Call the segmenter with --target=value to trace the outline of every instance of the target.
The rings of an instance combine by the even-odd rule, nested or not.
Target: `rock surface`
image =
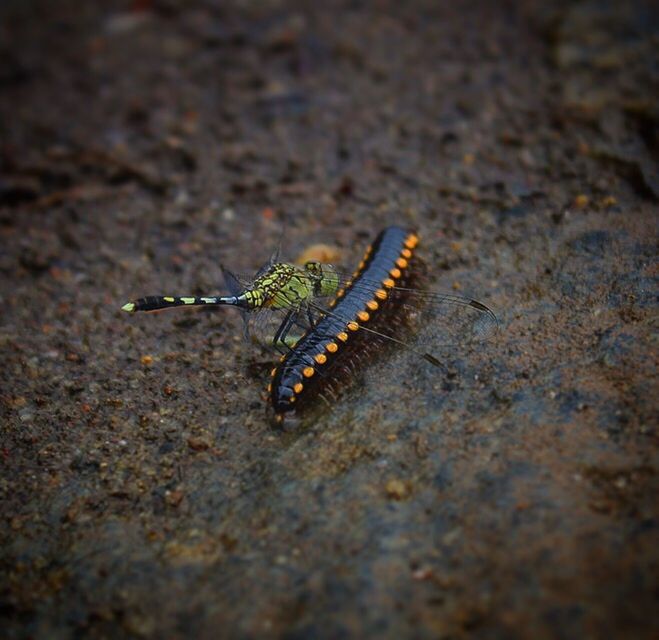
[[[651,3],[563,2],[274,2],[185,3],[175,0],[85,3],[3,2],[1,17],[0,178],[0,416],[0,618],[5,638],[219,637],[353,638],[656,638],[657,542],[657,130],[656,9]],[[243,342],[237,314],[184,311],[131,317],[118,311],[126,300],[149,294],[217,293],[223,265],[253,273],[283,238],[283,253],[291,258],[318,242],[338,248],[351,268],[371,236],[391,222],[419,228],[432,289],[472,294],[498,310],[502,331],[477,349],[452,348],[446,377],[398,353],[374,365],[361,386],[303,429],[280,432],[268,425],[262,398],[272,357]]]

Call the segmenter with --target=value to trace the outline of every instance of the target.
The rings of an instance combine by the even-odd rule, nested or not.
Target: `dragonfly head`
[[[305,270],[314,284],[314,294],[320,297],[329,297],[335,295],[339,287],[339,276],[335,269],[332,265],[327,264],[316,261],[307,261],[304,266]]]

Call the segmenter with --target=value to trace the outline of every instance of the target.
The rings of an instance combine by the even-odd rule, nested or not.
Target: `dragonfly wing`
[[[477,301],[465,298],[461,299],[452,296],[448,298],[438,295],[435,297],[404,297],[400,304],[418,336],[418,340],[437,348],[448,347],[457,347],[483,341],[491,337],[498,329],[498,322],[495,315],[486,307]]]
[[[282,310],[262,309],[246,314],[247,321],[246,326],[246,337],[251,341],[267,347],[272,347],[272,340],[284,320],[285,314]]]
[[[292,347],[302,335],[311,326],[306,307],[298,308],[266,308],[247,314],[248,318],[246,329],[246,334],[248,338],[264,347],[281,351],[283,344],[276,345],[272,342],[285,323],[289,325],[284,337],[287,346]]]
[[[348,289],[348,287],[374,294],[378,289],[387,291],[387,305],[394,306],[401,310],[417,337],[416,341],[426,343],[435,347],[456,347],[490,338],[498,330],[498,321],[494,312],[482,303],[474,299],[457,295],[412,288],[399,287],[385,288],[382,282],[374,282],[362,279],[352,283],[352,276],[340,273],[339,280],[341,288]]]
[[[236,296],[243,292],[247,284],[247,280],[241,278],[237,275],[223,266],[221,264],[221,268],[226,286],[231,295]]]

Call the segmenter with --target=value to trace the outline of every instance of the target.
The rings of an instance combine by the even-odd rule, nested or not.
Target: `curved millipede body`
[[[405,286],[413,275],[413,260],[419,239],[415,231],[393,226],[382,231],[366,252],[363,259],[348,285],[339,291],[330,306],[330,311],[303,335],[292,350],[285,354],[271,373],[272,380],[268,388],[277,423],[282,423],[286,414],[293,412],[313,399],[327,387],[330,378],[339,370],[350,366],[350,360],[354,355],[359,360],[359,350],[365,347],[368,341],[388,318],[389,308],[396,304],[390,297],[391,290],[395,287]],[[342,360],[346,357],[349,361],[342,367]]]

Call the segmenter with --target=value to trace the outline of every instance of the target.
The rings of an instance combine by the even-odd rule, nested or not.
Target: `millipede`
[[[304,333],[293,349],[284,354],[272,372],[268,389],[275,422],[279,424],[283,423],[286,415],[306,407],[324,392],[334,397],[337,380],[332,378],[342,368],[348,373],[358,350],[372,348],[378,337],[389,341],[400,342],[394,338],[381,332],[383,321],[393,322],[391,311],[397,312],[398,296],[395,301],[391,295],[394,290],[404,290],[414,280],[415,255],[420,236],[414,231],[393,225],[382,231],[367,249],[361,262],[350,280],[336,292],[336,296],[329,305],[329,311]],[[420,354],[434,364],[438,364],[430,354]]]

